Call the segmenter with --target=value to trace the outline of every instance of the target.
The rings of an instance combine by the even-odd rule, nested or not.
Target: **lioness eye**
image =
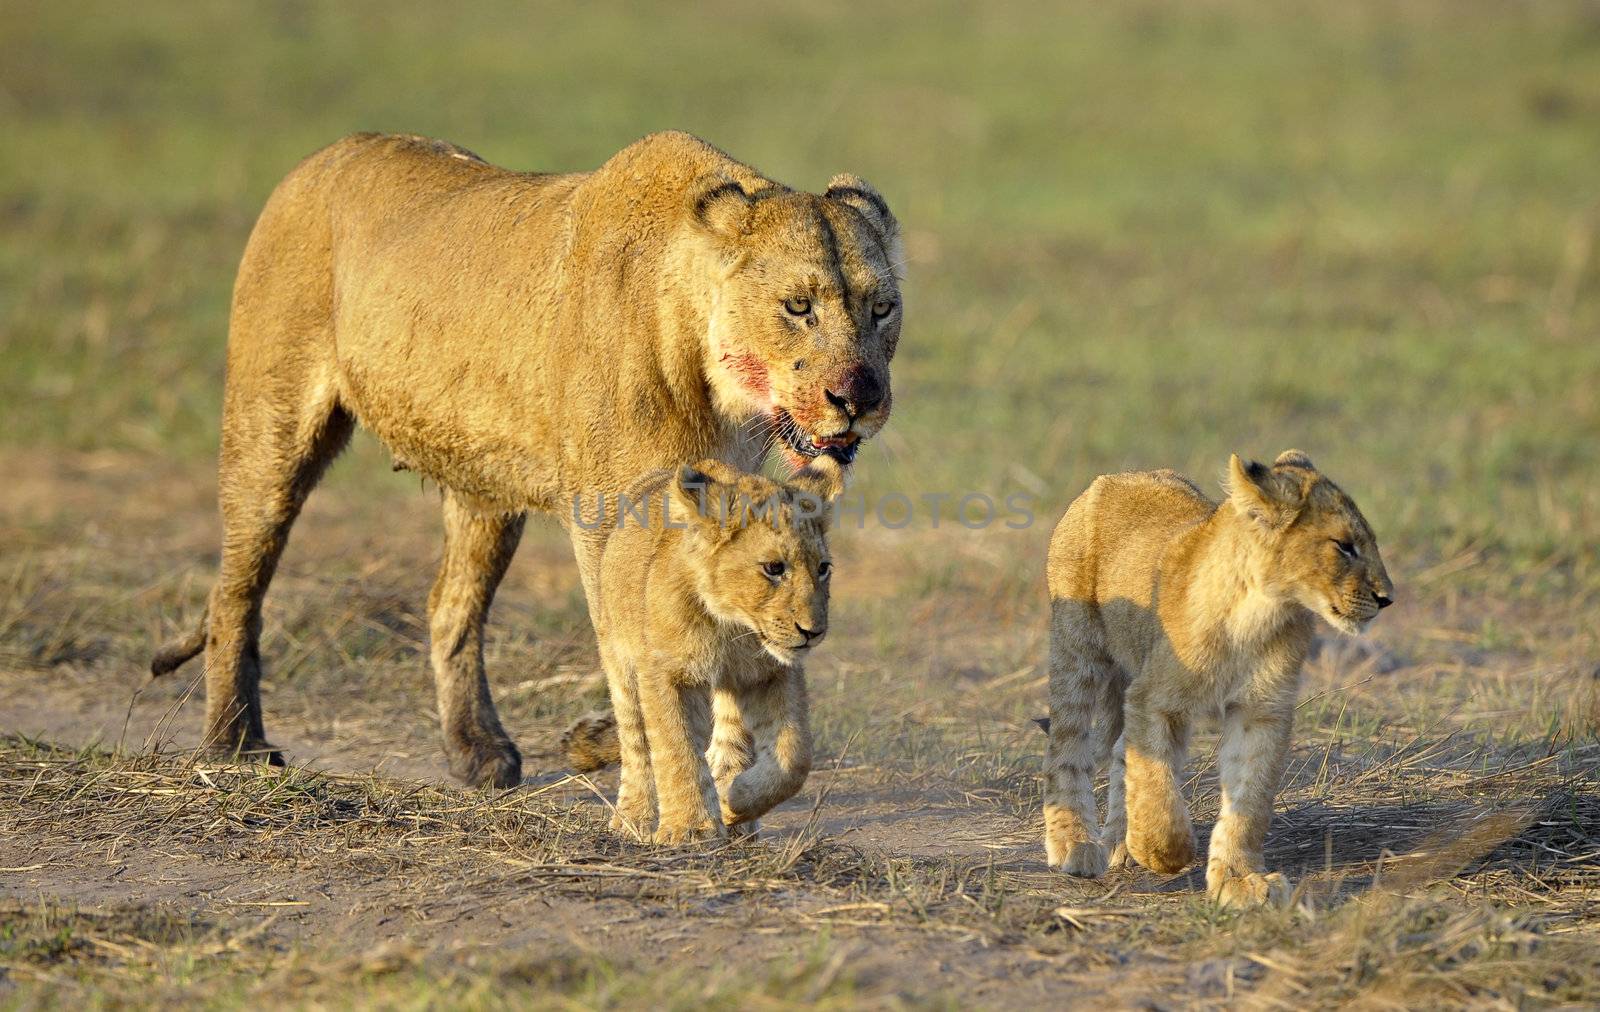
[[[1350,541],[1338,539],[1333,540],[1339,552],[1348,558],[1353,559],[1357,558],[1357,549]]]
[[[767,576],[775,579],[781,577],[784,573],[786,569],[785,563],[781,561],[766,562],[762,566],[762,570]]]
[[[887,316],[891,312],[894,307],[894,302],[887,300],[879,300],[873,304],[872,309],[873,316],[880,319]]]
[[[825,560],[819,564],[817,574],[819,579],[827,579],[831,574],[832,567],[830,562]]]
[[[784,304],[785,308],[790,314],[798,316],[804,316],[809,314],[811,310],[811,300],[806,297],[793,297],[786,300]]]

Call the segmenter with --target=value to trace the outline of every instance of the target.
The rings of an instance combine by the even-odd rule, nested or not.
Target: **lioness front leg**
[[[439,711],[451,774],[470,785],[514,786],[521,782],[521,755],[499,721],[486,678],[483,661],[483,627],[493,595],[514,554],[523,529],[524,515],[476,511],[448,489],[444,495],[445,549],[443,561],[429,598],[431,653]]]
[[[1283,874],[1265,872],[1263,849],[1277,787],[1288,757],[1294,703],[1286,702],[1234,704],[1225,713],[1218,759],[1221,787],[1221,810],[1211,837],[1206,874],[1208,895],[1223,906],[1289,905],[1293,885]]]
[[[1144,867],[1162,874],[1174,874],[1194,863],[1197,846],[1187,804],[1180,793],[1180,778],[1185,763],[1190,725],[1185,713],[1155,711],[1130,697],[1124,720],[1124,786],[1127,824],[1126,843],[1128,855]]]
[[[775,667],[769,678],[738,688],[738,706],[754,745],[755,761],[733,779],[724,793],[724,816],[730,824],[750,823],[799,791],[812,769],[812,747],[805,680],[801,667]]]
[[[670,678],[641,675],[637,678],[639,703],[649,749],[649,757],[656,788],[658,823],[653,839],[655,843],[676,844],[726,837],[715,784],[705,757],[711,726],[710,691],[702,684],[679,684]]]

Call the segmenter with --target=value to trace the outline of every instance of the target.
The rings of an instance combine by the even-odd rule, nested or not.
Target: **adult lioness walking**
[[[219,478],[223,539],[220,572],[199,630],[159,652],[151,669],[161,675],[205,649],[208,746],[278,757],[266,743],[259,692],[261,603],[295,517],[313,486],[359,421],[403,463],[444,488],[445,550],[429,601],[432,661],[450,771],[465,782],[510,785],[520,780],[520,754],[498,720],[482,665],[483,620],[531,509],[553,514],[568,528],[592,610],[607,523],[588,528],[574,518],[574,501],[623,490],[639,473],[712,456],[753,470],[770,438],[796,464],[822,453],[847,463],[890,414],[889,366],[901,327],[899,228],[879,193],[855,176],[835,176],[822,196],[789,190],[690,135],[672,132],[646,136],[589,173],[553,175],[508,172],[446,143],[408,136],[355,135],[310,156],[276,188],[251,235],[237,279],[231,313]]]

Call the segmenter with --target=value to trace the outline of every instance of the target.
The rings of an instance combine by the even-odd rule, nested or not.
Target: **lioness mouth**
[[[812,435],[803,431],[788,414],[780,409],[776,414],[775,423],[782,442],[790,450],[804,458],[814,458],[826,454],[842,464],[852,463],[859,448],[860,440],[858,434],[852,431],[836,436],[827,437]]]

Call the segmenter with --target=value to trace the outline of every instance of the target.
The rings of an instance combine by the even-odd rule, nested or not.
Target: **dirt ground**
[[[1368,999],[1512,1000],[1596,997],[1599,879],[1594,737],[1555,725],[1544,735],[1481,733],[1498,712],[1564,698],[1567,723],[1593,719],[1590,673],[1482,645],[1451,629],[1452,595],[1427,596],[1368,641],[1327,640],[1309,667],[1297,748],[1268,854],[1302,885],[1296,911],[1225,916],[1204,903],[1198,871],[1170,878],[1133,870],[1088,883],[1049,873],[1042,864],[1036,771],[1042,740],[1027,718],[1043,710],[1042,617],[1030,542],[962,541],[945,572],[913,540],[842,535],[833,635],[811,669],[822,761],[802,794],[765,819],[759,841],[707,850],[658,851],[613,840],[603,827],[614,776],[571,776],[557,749],[561,728],[604,698],[573,567],[556,532],[530,533],[498,603],[489,663],[504,715],[525,753],[525,786],[505,794],[464,791],[446,779],[432,711],[422,612],[436,546],[435,492],[386,474],[375,448],[364,446],[311,502],[270,597],[264,648],[269,734],[291,757],[289,772],[218,766],[185,752],[199,741],[198,663],[153,684],[143,672],[153,643],[194,617],[210,576],[215,532],[210,476],[127,455],[8,459],[0,509],[5,555],[0,727],[0,903],[9,904],[4,1000],[46,1006],[89,993],[146,1001],[207,979],[223,994],[296,998],[355,980],[381,1003],[475,987],[605,1006],[651,995],[671,1005],[704,993],[728,1001],[1017,1005],[1051,1000],[1168,1006]],[[1216,806],[1208,746],[1200,744],[1192,788],[1202,835]],[[1425,725],[1407,715],[1407,698],[1453,686],[1460,703]],[[94,942],[89,960],[56,954],[61,934]]]

